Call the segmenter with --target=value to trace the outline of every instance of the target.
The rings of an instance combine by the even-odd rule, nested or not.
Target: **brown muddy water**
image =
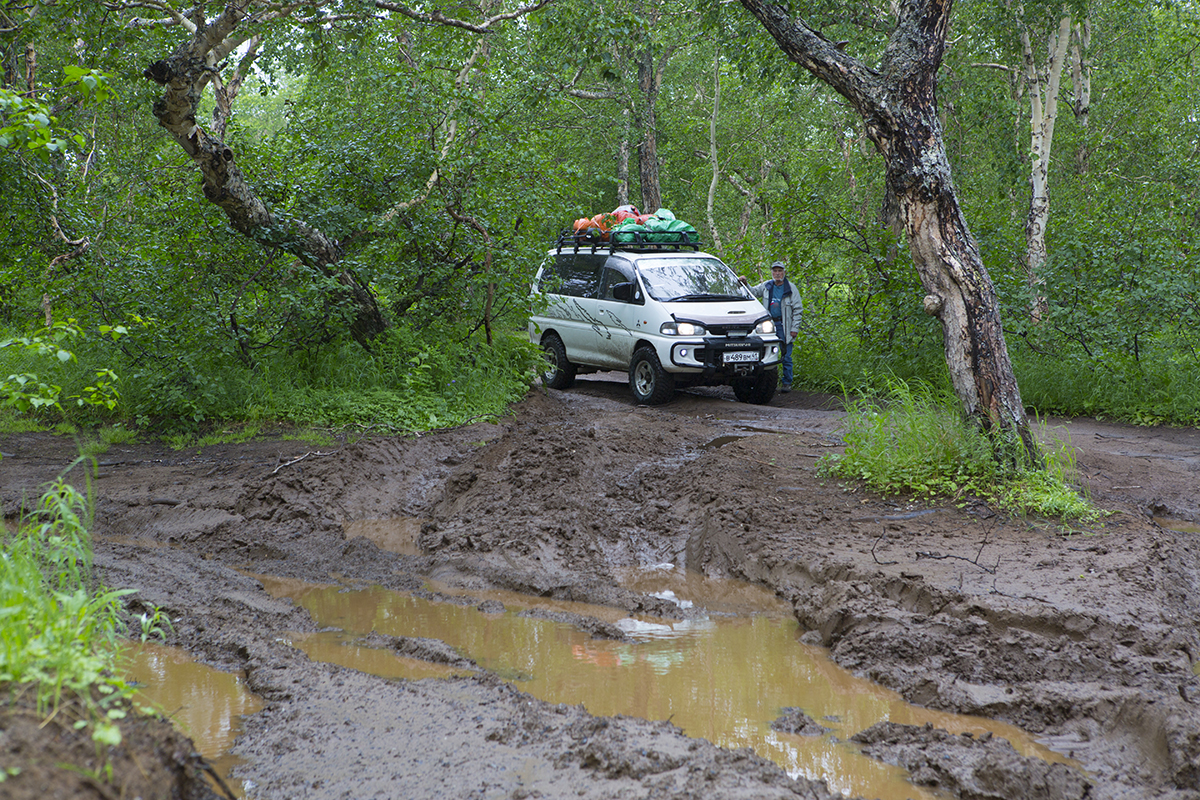
[[[581,704],[594,715],[630,715],[652,720],[669,720],[689,735],[731,748],[748,747],[779,764],[794,777],[823,779],[834,791],[884,800],[940,797],[908,782],[904,771],[861,755],[847,738],[881,720],[933,726],[958,734],[991,732],[1010,741],[1019,752],[1053,761],[1068,761],[1018,729],[987,720],[912,707],[894,693],[847,673],[828,659],[822,649],[799,642],[800,631],[786,604],[756,586],[664,571],[628,576],[629,588],[705,608],[704,617],[671,623],[658,619],[623,618],[613,609],[498,592],[472,595],[504,604],[503,613],[487,613],[474,606],[431,601],[377,588],[357,589],[256,576],[274,597],[289,598],[307,609],[317,622],[334,630],[292,637],[291,642],[312,658],[387,677],[416,679],[452,675],[451,669],[399,657],[388,651],[355,645],[354,640],[373,631],[392,636],[437,638],[532,695],[553,703]],[[528,609],[584,614],[615,623],[629,634],[630,641],[596,640],[570,625],[520,614]],[[828,730],[821,736],[804,736],[773,731],[769,725],[788,707],[800,708]]]
[[[136,702],[148,705],[171,719],[177,728],[192,738],[198,752],[205,757],[238,796],[242,794],[241,783],[228,777],[237,760],[229,751],[240,729],[240,718],[261,709],[261,701],[248,690],[240,677],[197,663],[182,649],[151,643],[129,645],[123,654],[124,678],[137,686]]]
[[[1200,533],[1200,524],[1183,520],[1157,516],[1152,516],[1152,521],[1161,527],[1183,533]]]

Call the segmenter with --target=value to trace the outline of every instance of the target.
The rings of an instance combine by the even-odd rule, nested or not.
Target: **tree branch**
[[[498,22],[519,18],[539,9],[555,1],[553,0],[540,0],[534,4],[521,7],[514,11],[496,15],[488,18],[481,23],[473,23],[446,16],[439,11],[429,12],[420,12],[412,10],[406,6],[384,0],[377,0],[374,5],[379,9],[395,12],[416,21],[458,28],[477,33],[489,33],[491,28]]]

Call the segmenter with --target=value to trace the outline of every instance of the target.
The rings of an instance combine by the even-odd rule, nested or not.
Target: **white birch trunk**
[[[1090,50],[1091,28],[1090,19],[1085,19],[1080,23],[1075,25],[1072,40],[1072,79],[1074,95],[1073,112],[1082,129],[1086,132],[1090,113],[1091,81],[1091,59]],[[1076,154],[1077,166],[1081,174],[1089,170],[1089,148],[1085,138]]]
[[[622,134],[618,149],[617,168],[617,206],[629,205],[629,192],[630,138],[631,127],[630,118],[630,111],[627,106],[621,111],[622,125]]]
[[[707,199],[706,207],[707,221],[710,229],[714,249],[718,252],[723,248],[715,221],[714,208],[716,191],[720,178],[720,172],[717,151],[717,119],[719,110],[720,90],[720,55],[719,50],[714,57],[714,83],[713,106],[710,121],[710,132],[709,151],[712,173]]]
[[[1072,18],[1066,15],[1048,38],[1048,58],[1044,71],[1037,66],[1028,30],[1022,26],[1021,39],[1024,59],[1025,77],[1031,104],[1030,182],[1031,194],[1025,227],[1026,241],[1025,272],[1031,299],[1030,316],[1035,325],[1041,322],[1047,303],[1042,272],[1047,256],[1045,234],[1050,212],[1048,185],[1054,129],[1058,111],[1058,94],[1072,31]]]

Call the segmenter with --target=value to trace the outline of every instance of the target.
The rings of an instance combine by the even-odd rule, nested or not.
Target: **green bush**
[[[68,417],[73,409],[83,410],[101,408],[111,411],[117,406],[120,396],[116,388],[117,376],[107,367],[90,369],[80,364],[74,352],[65,348],[87,341],[84,332],[72,318],[64,322],[54,323],[39,333],[29,336],[16,336],[0,339],[0,369],[7,367],[8,376],[0,380],[0,407],[9,407],[26,413],[56,412]],[[115,341],[126,333],[125,328],[103,325],[96,330],[97,336]]]
[[[847,414],[844,424],[845,453],[824,457],[819,464],[823,474],[865,482],[870,489],[885,494],[910,493],[928,498],[943,496],[957,502],[973,495],[1009,512],[1070,520],[1093,520],[1099,513],[1070,485],[1074,477],[1074,455],[1067,446],[1058,446],[1047,455],[1044,470],[1018,469],[995,459],[993,443],[988,435],[963,419],[956,399],[947,391],[939,392],[925,384],[911,384],[891,378],[883,395],[846,399]]]

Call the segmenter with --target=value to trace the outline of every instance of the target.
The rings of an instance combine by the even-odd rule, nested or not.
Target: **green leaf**
[[[101,722],[97,724],[92,736],[93,740],[101,744],[117,747],[122,741],[122,735],[119,728],[115,725]]]

